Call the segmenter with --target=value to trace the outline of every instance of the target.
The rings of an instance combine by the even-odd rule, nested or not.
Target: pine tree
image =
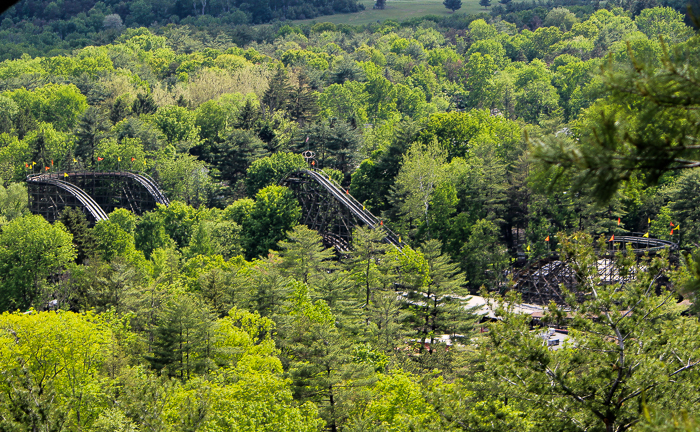
[[[271,116],[274,112],[287,109],[289,103],[292,90],[289,84],[286,69],[280,66],[276,70],[275,75],[270,79],[268,87],[263,96],[262,100],[262,104],[265,109],[263,111],[267,116]]]
[[[444,0],[443,3],[444,6],[449,9],[453,12],[461,8],[462,4],[461,0]]]
[[[95,151],[101,140],[105,138],[106,133],[109,129],[110,125],[105,116],[98,108],[90,107],[80,119],[75,135],[77,139],[76,155],[90,161],[94,164],[96,163],[95,155]]]
[[[491,0],[479,0],[479,5],[484,7],[487,8],[491,6]]]
[[[124,96],[119,96],[112,105],[110,112],[109,118],[112,123],[116,124],[125,118],[131,113],[132,107],[128,103],[128,99]]]
[[[281,261],[280,266],[284,275],[291,277],[298,281],[308,284],[313,289],[320,280],[325,278],[336,266],[335,262],[331,261],[334,256],[333,249],[323,247],[321,236],[315,231],[303,225],[297,225],[293,230],[287,233],[288,240],[279,241],[280,255]]]
[[[352,278],[358,291],[363,299],[365,309],[369,306],[372,300],[372,295],[375,290],[384,289],[388,283],[386,276],[386,262],[384,258],[390,247],[388,244],[382,242],[384,234],[381,230],[364,227],[358,227],[353,232],[352,250],[350,253],[350,260],[346,263],[346,267]]]
[[[132,105],[132,112],[138,115],[145,114],[151,114],[156,112],[158,107],[155,102],[153,98],[152,93],[142,94],[144,93],[139,93],[134,101]]]
[[[290,89],[289,98],[289,114],[291,119],[297,122],[301,125],[312,121],[318,113],[319,109],[317,102],[317,98],[315,94],[308,84],[308,77],[302,72],[297,77],[297,85]]]
[[[412,321],[413,327],[421,341],[421,350],[427,341],[431,353],[437,336],[447,333],[454,337],[458,335],[462,336],[470,331],[470,324],[469,320],[474,318],[463,308],[463,303],[467,299],[466,280],[456,263],[452,263],[447,255],[443,255],[441,251],[442,245],[439,240],[429,240],[417,253],[405,247],[403,253],[399,258],[402,264],[401,271],[404,285],[409,291],[409,300],[413,314]]]
[[[210,360],[212,353],[211,339],[212,335],[213,317],[207,306],[197,297],[186,293],[171,300],[159,317],[153,345],[153,355],[145,357],[151,364],[152,368],[158,371],[165,370],[170,377],[177,377],[183,380],[189,380],[193,374],[205,372],[210,368]]]
[[[354,389],[358,389],[371,384],[372,368],[369,364],[353,361],[353,353],[350,339],[341,334],[335,324],[336,319],[326,304],[322,301],[312,302],[306,285],[295,281],[291,304],[291,313],[287,321],[280,329],[282,350],[286,355],[296,400],[315,402],[319,406],[321,416],[326,422],[327,430],[335,432],[342,429],[352,405],[348,400]]]
[[[84,213],[78,209],[67,207],[61,213],[59,220],[73,236],[73,244],[77,250],[76,264],[83,264],[85,260],[93,256],[94,252],[95,238],[92,231],[88,226],[88,222]]]
[[[245,103],[239,112],[236,127],[242,129],[253,129],[255,126],[259,117],[259,109],[253,103],[251,99],[246,99]]]
[[[289,278],[281,274],[278,268],[280,261],[279,256],[273,255],[257,261],[252,266],[239,270],[232,281],[232,289],[240,299],[241,303],[249,310],[254,310],[266,317],[278,315],[284,312],[284,308],[291,290]]]

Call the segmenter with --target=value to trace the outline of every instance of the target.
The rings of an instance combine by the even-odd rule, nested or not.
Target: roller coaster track
[[[69,183],[50,176],[39,175],[39,176],[28,177],[26,181],[38,184],[44,184],[53,186],[71,195],[87,210],[95,221],[108,220],[108,216],[100,206],[86,193],[81,189],[76,186]],[[59,206],[54,202],[54,207],[57,211]]]
[[[334,244],[339,250],[347,250],[349,238],[352,229],[359,224],[365,225],[373,229],[381,230],[384,235],[383,241],[401,250],[403,246],[398,237],[360,203],[337,183],[322,173],[314,170],[299,170],[287,174],[279,183],[285,186],[293,186],[302,183],[304,177],[311,179],[325,191],[339,205],[340,209],[348,212],[353,217],[347,217],[343,215],[338,215],[342,219],[342,224],[345,229],[342,234],[321,233],[325,240]],[[310,227],[322,231],[327,227],[321,222],[316,226]],[[297,197],[300,198],[300,193],[314,193],[310,191],[301,192],[296,188]],[[319,217],[314,217],[310,225],[315,225]],[[317,212],[333,211],[329,208],[321,209]],[[315,200],[313,205],[320,206],[320,201]]]
[[[586,293],[578,292],[579,277],[567,261],[562,261],[558,253],[552,252],[546,256],[529,262],[518,271],[513,274],[513,288],[520,292],[526,302],[545,305],[550,301],[560,304],[565,304],[565,296],[561,290],[562,286],[581,299]],[[652,238],[646,238],[643,233],[629,233],[629,235],[615,235],[614,240],[609,242],[611,248],[604,251],[599,251],[597,261],[593,264],[598,282],[602,284],[611,284],[615,283],[624,284],[635,278],[637,270],[633,269],[624,273],[620,272],[615,260],[615,253],[627,253],[626,245],[630,244],[632,253],[638,257],[642,257],[647,254],[653,254],[664,249],[677,250],[678,244],[667,240]]]
[[[31,185],[48,185],[55,188],[54,193],[50,190],[39,188],[34,191],[30,190],[30,196],[35,196],[32,202],[33,212],[42,214],[51,221],[56,220],[58,212],[64,207],[72,205],[82,206],[87,214],[91,217],[93,223],[108,219],[106,212],[111,211],[115,208],[126,208],[137,214],[151,210],[158,204],[169,206],[169,201],[152,178],[145,174],[126,171],[108,172],[87,172],[48,173],[27,176],[27,182]],[[138,185],[136,189],[129,185]]]

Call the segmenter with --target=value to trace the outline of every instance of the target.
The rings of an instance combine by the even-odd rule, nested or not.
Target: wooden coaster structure
[[[169,206],[169,201],[154,180],[144,173],[125,171],[108,172],[80,171],[31,175],[26,178],[29,198],[29,208],[32,213],[41,215],[51,223],[57,220],[65,207],[75,207],[83,211],[91,225],[108,218],[108,214],[118,208],[125,208],[137,215],[155,209],[158,204]]]
[[[514,273],[513,287],[522,294],[523,302],[532,304],[547,305],[551,301],[561,305],[565,304],[565,299],[561,287],[565,287],[568,291],[573,292],[579,297],[583,297],[586,293],[577,290],[579,283],[574,270],[566,260],[561,260],[557,253],[551,253],[545,257],[531,261],[518,271]],[[613,240],[609,242],[614,247],[600,253],[595,265],[600,284],[627,283],[637,275],[634,271],[621,274],[613,256],[615,251],[626,251],[627,245],[631,245],[631,251],[639,258],[647,254],[651,255],[664,249],[677,250],[679,246],[673,242],[665,240],[645,237],[643,233],[632,233],[628,235],[620,236],[616,235]]]
[[[321,171],[312,169],[294,171],[286,175],[279,183],[292,191],[302,207],[302,217],[299,222],[314,230],[318,231],[327,247],[334,247],[340,252],[350,251],[353,229],[358,226],[365,226],[383,231],[384,236],[383,241],[399,249],[403,247],[399,237],[386,227],[384,223],[370,212],[345,189]]]

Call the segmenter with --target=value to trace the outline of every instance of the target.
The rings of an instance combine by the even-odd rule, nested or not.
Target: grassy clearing
[[[300,24],[305,23],[329,22],[340,24],[363,25],[378,21],[393,20],[400,21],[412,18],[428,15],[449,16],[453,12],[444,7],[441,0],[387,0],[385,10],[373,10],[374,0],[362,0],[361,3],[365,5],[365,10],[357,13],[323,16],[312,19],[304,20],[297,20],[292,22]],[[479,6],[478,0],[462,0],[462,8],[458,10],[455,14],[473,14],[481,12],[486,12],[487,10]]]

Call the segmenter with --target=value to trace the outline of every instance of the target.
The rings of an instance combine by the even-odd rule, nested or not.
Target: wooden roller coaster
[[[91,225],[108,218],[108,214],[118,208],[125,208],[138,215],[156,208],[157,204],[170,205],[168,200],[153,179],[145,174],[126,171],[112,172],[103,172],[85,171],[31,175],[27,177],[30,212],[41,215],[50,222],[57,220],[65,207],[73,207],[82,209]]]
[[[558,254],[553,253],[541,259],[530,261],[518,271],[514,272],[513,283],[513,288],[521,293],[525,303],[545,305],[552,301],[558,304],[564,304],[565,300],[561,286],[581,297],[586,293],[578,291],[579,281],[569,261],[561,259]],[[638,257],[659,252],[664,249],[677,250],[679,245],[670,241],[644,237],[642,233],[632,233],[624,236],[615,236],[613,241],[608,242],[614,247],[600,253],[595,265],[595,271],[598,275],[597,279],[601,284],[626,283],[633,279],[636,275],[635,271],[622,273],[617,266],[614,255],[614,251],[626,251],[627,245],[631,245],[631,251]]]

